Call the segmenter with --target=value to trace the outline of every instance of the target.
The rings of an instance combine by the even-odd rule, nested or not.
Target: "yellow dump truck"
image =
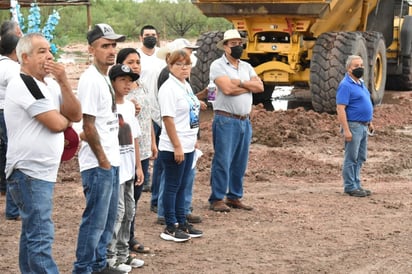
[[[229,20],[233,25],[247,40],[241,59],[250,63],[264,82],[265,92],[254,97],[254,103],[263,103],[267,109],[272,109],[272,93],[276,85],[298,86],[310,89],[312,105],[315,110],[321,112],[335,112],[335,96],[337,87],[346,72],[345,63],[348,56],[352,54],[360,55],[364,59],[365,69],[364,81],[368,86],[375,104],[379,104],[382,100],[385,88],[401,90],[412,90],[412,18],[411,1],[398,0],[288,0],[247,1],[238,0],[191,0],[207,17],[223,17]],[[211,62],[222,55],[222,51],[216,48],[216,43],[223,38],[223,32],[212,31],[202,34],[197,42],[200,47],[197,52],[198,61],[192,72],[191,79],[195,91],[203,89],[209,82],[209,68]]]

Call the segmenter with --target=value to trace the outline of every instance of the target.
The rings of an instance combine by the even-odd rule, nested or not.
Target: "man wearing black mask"
[[[364,67],[362,58],[356,55],[352,55],[348,57],[346,64],[347,73],[339,85],[336,94],[337,114],[338,120],[341,126],[345,141],[345,148],[342,172],[344,189],[344,192],[350,196],[357,197],[365,197],[371,195],[371,191],[362,188],[360,177],[360,170],[364,161],[366,161],[367,155],[368,130],[373,130],[373,126],[371,122],[373,115],[373,104],[368,90],[363,80],[361,79],[364,73]]]
[[[166,66],[166,62],[162,59],[158,58],[157,53],[160,48],[156,46],[158,42],[158,33],[155,27],[151,25],[146,25],[141,28],[140,35],[140,41],[142,42],[142,46],[136,50],[140,53],[141,68],[140,81],[144,87],[142,87],[150,93],[151,103],[151,117],[154,123],[155,131],[160,133],[161,123],[160,108],[158,104],[157,95],[158,91],[157,84],[158,77],[162,69]],[[148,192],[151,190],[148,176],[145,176],[145,180],[141,188],[135,188],[135,198],[140,195],[141,191]],[[157,185],[158,185],[159,178],[157,165],[155,165],[153,176],[153,185],[156,189],[154,191],[158,189]]]
[[[249,117],[252,107],[252,93],[259,93],[264,91],[263,83],[249,63],[240,60],[243,50],[243,43],[246,43],[246,39],[241,37],[237,30],[233,29],[225,32],[223,40],[218,42],[216,46],[220,49],[225,50],[223,56],[212,63],[210,69],[210,80],[214,82],[218,89],[215,101],[213,105],[214,111],[214,116],[212,128],[213,134],[214,158],[213,156],[211,171],[211,194],[209,198],[210,209],[214,211],[225,212],[230,211],[230,207],[246,210],[252,210],[252,207],[244,204],[241,200],[243,196],[243,179],[247,167],[249,151],[249,147],[252,135],[252,129]]]

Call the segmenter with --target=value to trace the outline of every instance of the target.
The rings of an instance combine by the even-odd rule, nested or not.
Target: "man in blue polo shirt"
[[[342,174],[344,183],[344,192],[350,196],[359,197],[363,197],[371,195],[371,191],[362,188],[360,178],[360,170],[364,161],[366,160],[367,156],[368,129],[374,130],[371,122],[373,115],[373,106],[369,92],[362,79],[364,71],[363,61],[361,57],[356,55],[352,55],[348,57],[346,64],[347,72],[344,78],[340,83],[337,90],[336,98],[338,122],[340,122],[345,140],[345,150]]]

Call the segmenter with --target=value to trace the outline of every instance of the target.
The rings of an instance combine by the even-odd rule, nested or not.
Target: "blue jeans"
[[[151,206],[158,206],[159,194],[160,183],[163,170],[163,169],[158,156],[158,158],[154,160],[153,167],[152,179],[151,194]],[[156,135],[156,144],[158,147],[159,143],[159,138],[161,131],[161,127],[160,127],[154,122],[153,122],[155,137]]]
[[[59,273],[58,268],[52,257],[52,245],[54,238],[54,225],[51,218],[53,207],[53,195],[55,183],[37,179],[28,176],[19,170],[14,170],[8,180],[8,189],[14,201],[17,205],[19,209],[22,222],[19,251],[19,265],[21,273]]]
[[[249,149],[252,133],[252,127],[249,119],[241,120],[215,114],[212,126],[213,136],[214,156],[212,161],[211,174],[211,194],[209,198],[210,203],[221,200],[225,197],[232,199],[239,199],[243,197],[243,180],[247,166],[249,153]]]
[[[352,134],[352,142],[345,142],[345,149],[343,165],[342,173],[344,184],[344,192],[352,191],[361,188],[360,172],[363,162],[365,162],[367,158],[367,146],[368,136],[367,132],[368,126],[355,122],[348,122],[349,128]]]
[[[192,210],[192,204],[193,188],[196,172],[196,168],[192,168],[194,169],[191,169],[190,174],[188,179],[188,183],[185,189],[185,213],[186,215],[191,214]]]
[[[117,216],[112,240],[108,246],[107,257],[110,258],[115,258],[117,262],[125,263],[129,254],[129,247],[130,233],[131,223],[134,217],[135,213],[134,188],[134,179],[121,183],[119,189],[119,200]]]
[[[193,186],[196,172],[196,168],[192,168],[189,176],[187,185],[184,192],[185,194],[185,215],[191,214],[192,210],[191,211],[192,206],[192,202]],[[159,190],[159,196],[157,212],[158,218],[163,217],[164,217],[163,197],[164,189],[164,181],[165,181],[164,177],[164,173],[162,173],[162,175]]]
[[[184,155],[185,159],[181,164],[177,164],[174,158],[174,152],[160,151],[159,154],[159,158],[162,162],[164,169],[165,180],[163,198],[163,202],[165,213],[166,226],[172,226],[177,223],[182,224],[186,222],[185,211],[185,189],[191,177],[190,175],[192,167],[194,152],[186,153]]]
[[[99,271],[106,267],[107,263],[106,253],[108,245],[112,239],[116,219],[119,196],[119,167],[112,167],[108,170],[98,167],[87,170],[81,172],[83,189],[86,200],[86,207],[83,213],[79,231],[76,254],[76,261],[74,265],[73,273],[89,273],[93,271]]]
[[[160,217],[164,217],[164,213],[163,196],[164,192],[165,178],[164,170],[162,167],[162,172],[160,176],[159,187],[158,197],[157,208],[157,214],[158,218]]]

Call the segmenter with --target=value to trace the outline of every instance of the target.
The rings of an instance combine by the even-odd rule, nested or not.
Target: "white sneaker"
[[[124,263],[115,263],[112,267],[117,270],[123,272],[127,273],[131,271],[132,269],[132,267],[131,266]]]
[[[143,266],[144,265],[144,261],[130,256],[128,256],[128,258],[126,264],[132,267],[133,268],[139,268]]]

